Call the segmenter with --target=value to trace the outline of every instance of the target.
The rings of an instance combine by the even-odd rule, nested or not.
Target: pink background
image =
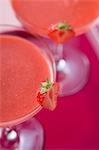
[[[85,53],[88,57],[91,63],[91,68],[90,73],[89,80],[86,86],[78,93],[72,96],[65,97],[61,98],[59,98],[58,102],[58,106],[56,110],[53,113],[43,110],[37,115],[37,117],[41,122],[43,126],[44,126],[46,139],[45,144],[46,148],[64,149],[68,148],[83,149],[87,148],[92,149],[99,149],[99,62],[98,58],[95,54],[94,50],[92,46],[89,42],[85,35],[82,35],[77,38],[72,40],[69,44],[73,44],[74,46],[78,48]]]
[[[99,149],[99,33],[98,26],[96,25],[97,27],[93,26],[88,32],[86,35],[82,35],[77,38],[73,39],[70,43],[67,44],[71,44],[75,47],[78,48],[85,53],[88,57],[91,63],[91,69],[88,84],[78,93],[72,96],[65,97],[61,98],[59,98],[58,102],[58,106],[56,110],[54,112],[50,112],[46,110],[43,110],[36,116],[43,126],[45,131],[45,149],[73,149],[71,148],[80,149]],[[10,24],[19,26],[22,25],[18,22],[10,5],[9,0],[0,0],[0,24]],[[98,21],[95,23],[98,24]]]

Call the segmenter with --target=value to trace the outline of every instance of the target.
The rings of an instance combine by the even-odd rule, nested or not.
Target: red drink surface
[[[41,82],[47,79],[47,78],[50,79],[51,77],[51,72],[50,67],[46,59],[38,47],[26,40],[18,37],[7,35],[0,35],[0,124],[2,127],[3,123],[11,122],[13,124],[15,120],[15,123],[18,123],[18,119],[22,118],[31,113],[34,113],[31,115],[33,115],[38,111],[41,109],[41,108],[37,101],[36,97],[36,93],[39,88]]]
[[[99,1],[97,0],[28,0],[30,1],[24,0],[12,0],[12,5],[18,17],[24,24],[30,32],[34,33],[35,32],[43,36],[47,36],[48,32],[48,28],[53,24],[55,24],[61,22],[66,21],[70,24],[71,24],[77,34],[84,32],[88,24],[90,24],[99,14]]]

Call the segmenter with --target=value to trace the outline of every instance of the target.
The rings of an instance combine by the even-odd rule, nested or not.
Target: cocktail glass
[[[33,111],[24,115],[25,116],[20,116],[19,118],[11,120],[8,119],[10,118],[6,116],[7,120],[3,121],[2,115],[3,115],[1,110],[0,115],[0,136],[0,149],[3,150],[7,149],[10,150],[17,150],[15,149],[22,150],[32,150],[42,149],[43,145],[43,130],[41,125],[33,116],[37,113],[42,109],[41,105],[37,105]],[[22,29],[17,27],[5,25],[0,25],[0,37],[5,36],[10,37],[21,38],[21,40],[27,39],[26,43],[28,42],[32,44],[34,39],[33,36],[31,36]],[[45,60],[48,62],[48,69],[50,69],[50,77],[53,83],[55,80],[55,63],[53,57],[50,53],[51,52],[45,53],[43,49],[39,47],[40,53],[42,52],[43,55]],[[0,98],[0,103],[0,107],[2,107],[2,99]],[[3,47],[1,39],[0,42],[1,48]],[[2,76],[0,76],[0,80],[2,81]],[[1,66],[2,64],[2,59],[0,59],[1,61]],[[28,38],[32,39],[31,40],[30,42]],[[0,94],[0,96],[1,98],[2,96],[2,94]],[[35,41],[39,39],[35,39],[34,41]],[[2,86],[1,89],[0,91],[2,91]],[[14,89],[14,84],[13,87]],[[13,99],[15,98],[14,96]],[[5,113],[7,114],[6,111]],[[27,105],[26,107],[28,107]],[[40,41],[39,42],[40,44]],[[6,82],[5,83],[6,85]],[[13,94],[13,91],[12,92]],[[4,99],[3,100],[4,102]],[[10,101],[9,102],[10,104]],[[15,115],[15,112],[14,113]]]
[[[43,0],[29,0],[29,2],[25,1],[15,0],[11,0],[13,8],[14,8],[17,18],[22,22],[24,27],[26,28],[33,34],[37,33],[40,36],[48,38],[48,29],[56,24],[65,22],[72,26],[75,32],[76,36],[86,32],[87,30],[92,24],[91,24],[99,14],[99,1],[95,0],[60,0],[55,0],[51,1],[51,0],[47,1]],[[67,44],[67,40],[65,43],[61,44],[53,44],[53,48],[50,48],[50,50],[54,55],[54,56],[56,63],[57,75],[57,79],[60,83],[60,96],[70,95],[74,94],[84,87],[88,80],[90,64],[88,59],[87,56],[78,50],[71,46],[63,47]],[[51,44],[52,46],[52,41]]]

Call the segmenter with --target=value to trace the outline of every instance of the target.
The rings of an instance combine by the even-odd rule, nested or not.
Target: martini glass
[[[43,108],[39,105],[37,105],[33,111],[24,115],[25,116],[21,116],[16,119],[9,119],[9,115],[8,117],[7,115],[5,120],[3,120],[2,115],[3,115],[1,110],[1,112],[0,119],[0,149],[4,150],[6,149],[17,150],[15,149],[22,150],[32,150],[42,149],[43,145],[43,130],[41,125],[35,118],[31,118]],[[23,29],[12,26],[5,25],[1,25],[0,28],[0,37],[4,36],[5,37],[10,37],[23,40],[27,38],[27,41],[25,41],[26,43],[28,42],[32,44],[33,42],[33,36],[30,36],[30,34],[26,33]],[[45,53],[42,48],[39,47],[40,53],[42,52],[45,60],[48,62],[48,67],[50,70],[51,75],[50,77],[53,82],[54,82],[55,78],[55,73],[54,75],[55,69],[54,61],[52,55],[49,54],[51,53]],[[31,37],[32,42],[30,41],[29,41],[28,37]],[[13,99],[15,99],[15,96],[13,96]],[[10,102],[10,100],[8,105],[9,107]],[[13,90],[14,90],[14,84],[13,86]],[[2,47],[2,43],[1,41],[1,45]],[[0,105],[2,102],[1,100]],[[11,112],[14,113],[15,115],[15,112]],[[6,114],[7,114],[7,112],[5,112]],[[2,65],[2,60],[1,63]],[[20,39],[19,37],[20,35]],[[12,92],[13,95],[13,91]],[[0,94],[1,95],[0,98],[2,95]],[[1,109],[1,105],[0,108]],[[26,107],[28,107],[27,105]],[[9,113],[8,111],[8,115]],[[12,43],[13,45],[13,42]],[[6,85],[6,82],[5,83]],[[5,114],[4,115],[5,117]]]
[[[55,0],[51,1],[51,0],[47,1],[43,0],[28,0],[30,1],[11,0],[12,4],[12,6],[15,12],[17,17],[23,24],[23,25],[30,33],[35,34],[35,33],[43,37],[44,37],[45,41],[47,41],[49,37],[48,36],[48,31],[51,26],[53,26],[59,23],[67,22],[68,24],[72,26],[72,28],[75,32],[76,36],[86,32],[88,28],[92,26],[92,22],[98,17],[99,13],[99,1],[95,0],[60,0]],[[90,63],[86,55],[78,49],[75,48],[71,45],[68,46],[67,41],[61,44],[57,44],[53,42],[51,39],[49,46],[49,50],[51,51],[54,56],[56,64],[57,74],[57,79],[60,83],[60,96],[66,96],[74,94],[80,90],[84,87],[88,80],[89,73],[90,67]],[[73,38],[70,39],[73,40]],[[75,36],[74,39],[76,38]]]

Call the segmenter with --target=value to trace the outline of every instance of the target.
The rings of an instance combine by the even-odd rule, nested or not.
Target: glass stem
[[[57,44],[56,46],[55,59],[57,63],[60,59],[63,59],[63,52],[64,48],[62,47],[65,45],[61,44]]]
[[[17,130],[13,128],[0,128],[0,145],[1,149],[6,149],[17,150],[19,143],[19,136]]]

